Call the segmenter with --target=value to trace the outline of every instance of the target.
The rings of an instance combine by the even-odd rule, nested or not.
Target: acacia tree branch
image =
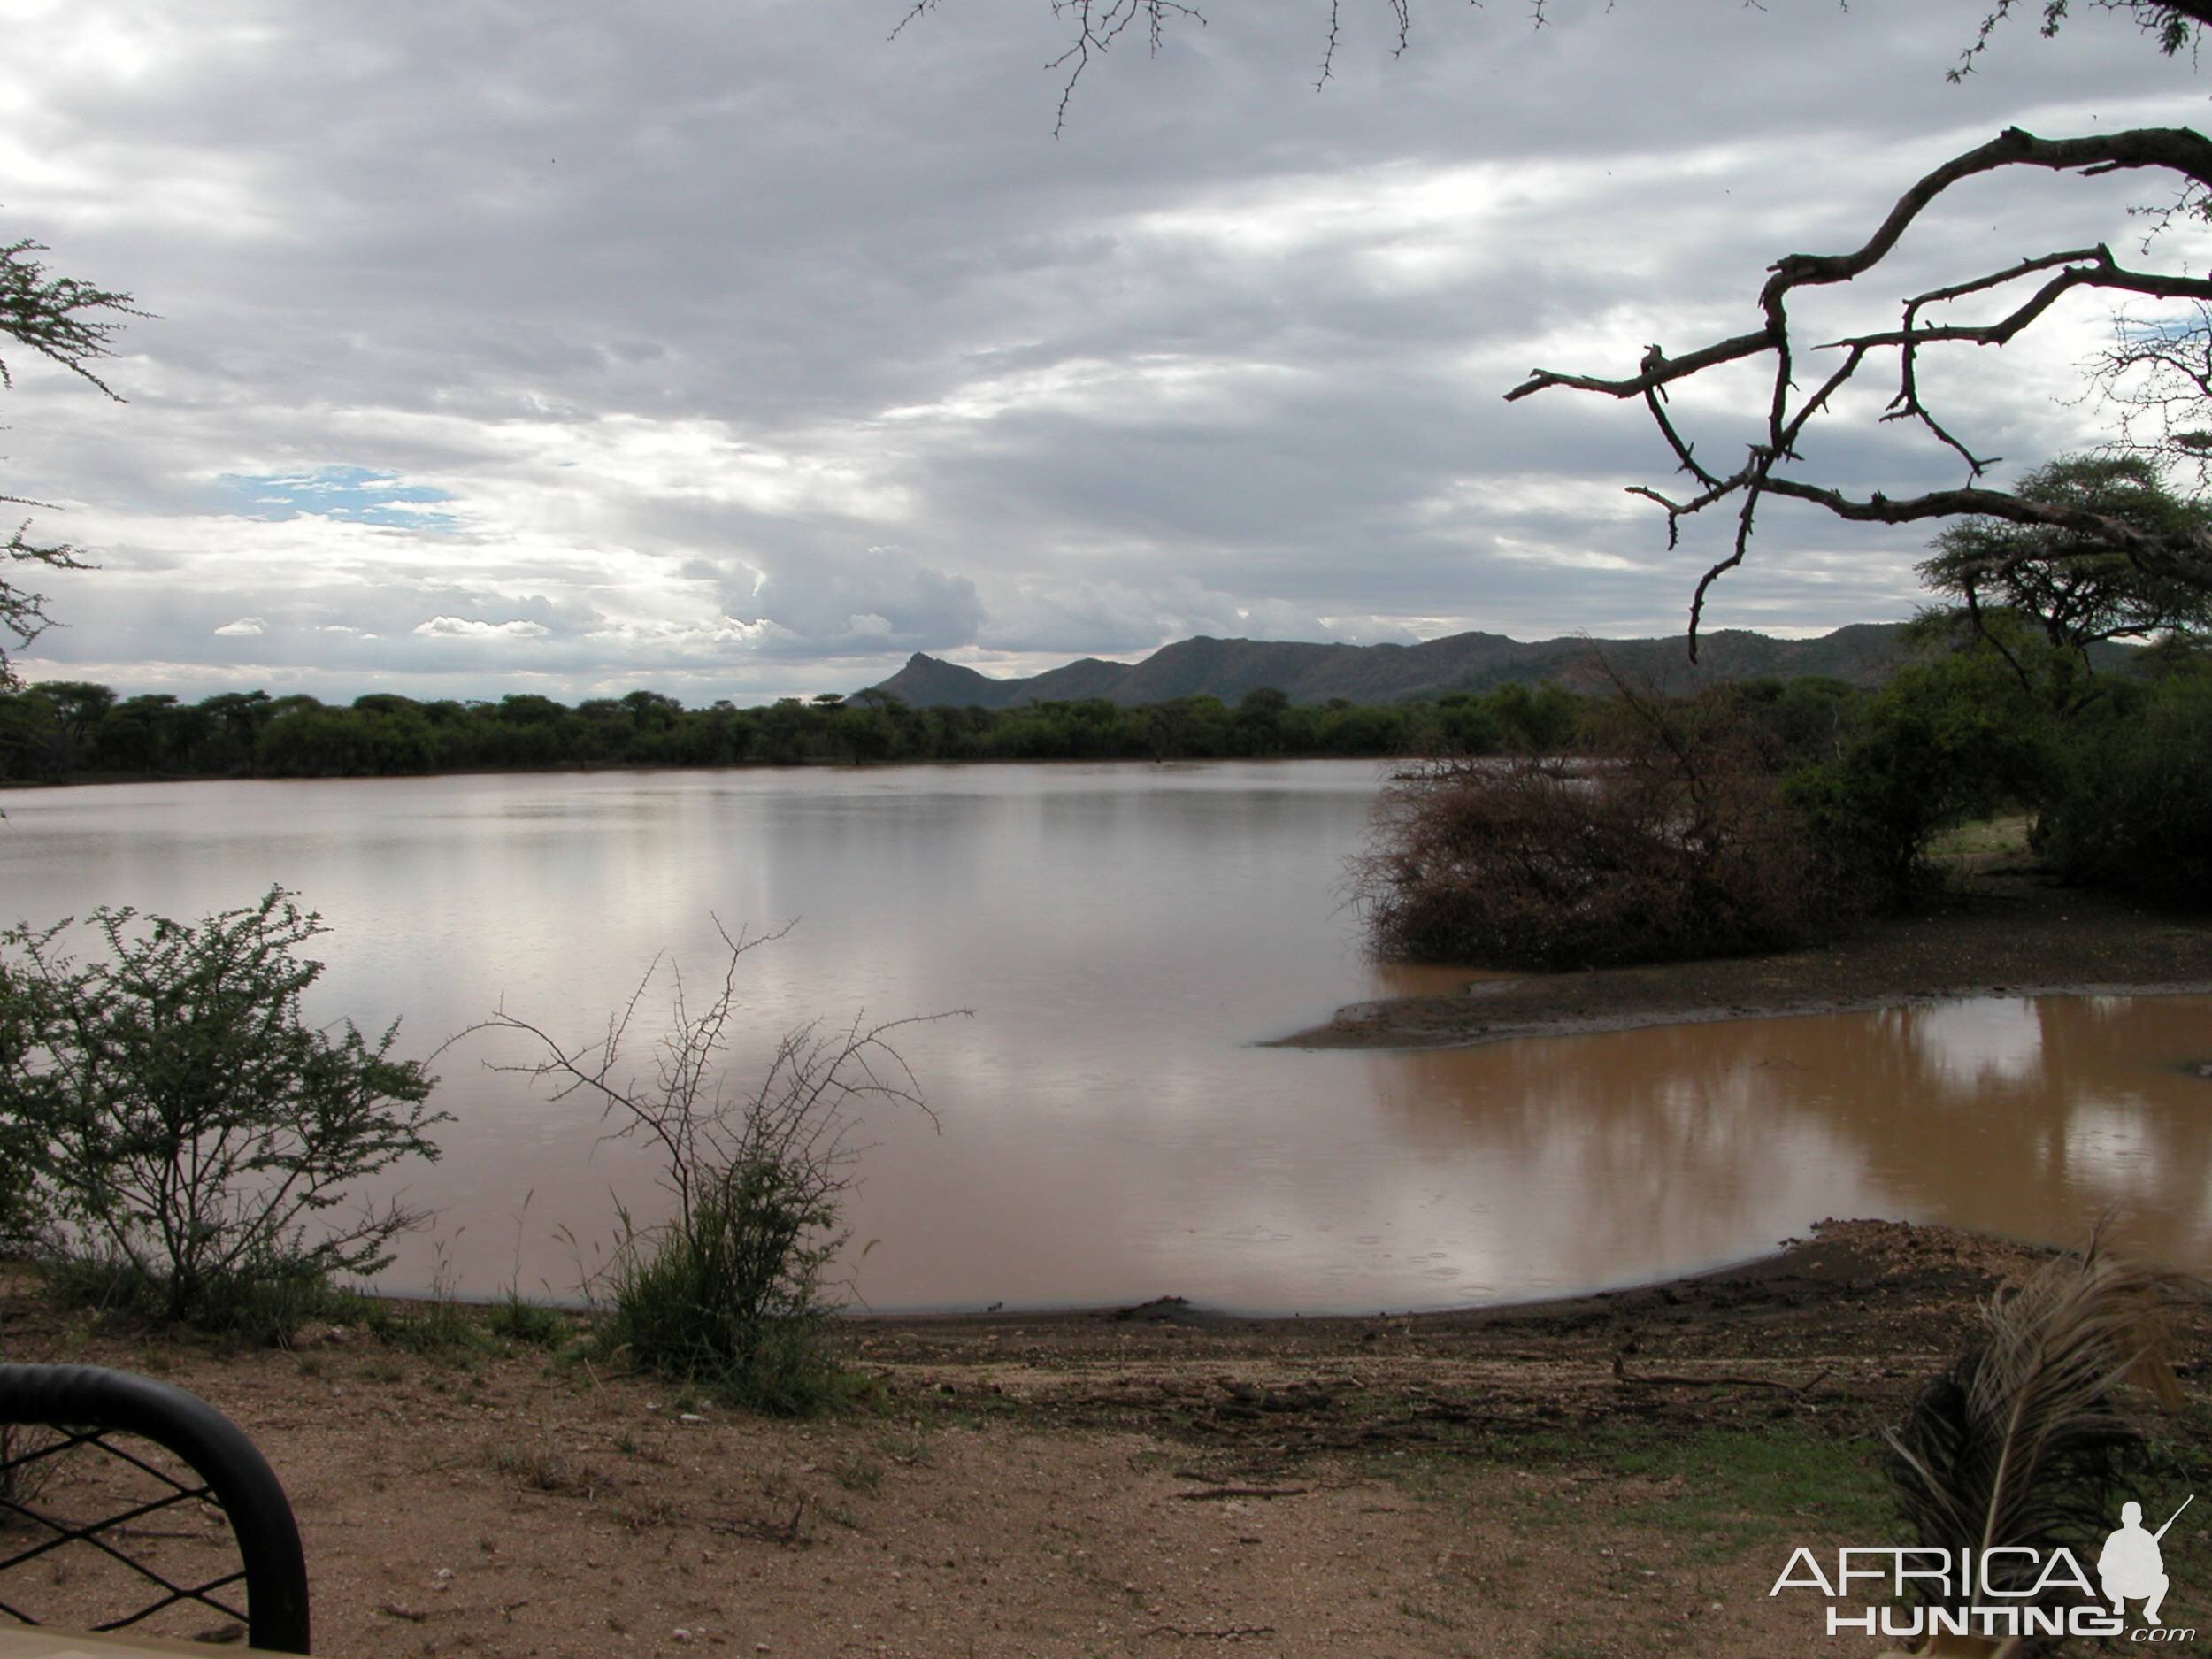
[[[127,293],[107,290],[73,278],[52,276],[34,256],[49,249],[30,238],[21,238],[0,247],[0,333],[81,377],[115,402],[124,401],[88,365],[114,354],[111,342],[122,325],[111,316],[145,317]],[[12,379],[4,359],[0,359],[0,387],[12,387]]]
[[[1133,25],[1143,20],[1149,52],[1156,57],[1164,43],[1165,28],[1171,19],[1190,19],[1203,28],[1208,19],[1197,7],[1179,0],[1049,0],[1053,16],[1071,19],[1075,26],[1069,45],[1043,66],[1048,70],[1066,70],[1054,122],[1054,137],[1061,136],[1077,86],[1094,56],[1103,56]],[[919,18],[936,9],[940,0],[914,0],[890,34],[895,39]],[[1410,27],[1406,10],[1411,0],[1386,0],[1398,12],[1402,26]],[[1330,27],[1330,49],[1333,56],[1337,19],[1333,0]],[[1328,62],[1325,59],[1317,86],[1328,79]]]
[[[1788,254],[1770,266],[1758,299],[1766,326],[1675,357],[1652,346],[1633,377],[1614,379],[1538,368],[1505,395],[1510,402],[1556,386],[1643,402],[1678,465],[1701,488],[1684,502],[1640,485],[1631,489],[1666,510],[1670,548],[1678,547],[1681,519],[1739,496],[1732,547],[1700,580],[1692,598],[1688,643],[1693,662],[1705,601],[1714,580],[1744,562],[1760,502],[1769,494],[1804,501],[1848,520],[1895,525],[1968,513],[2062,529],[2099,541],[2149,572],[2212,590],[2212,538],[2198,526],[2150,530],[2073,505],[2035,502],[1975,482],[1996,458],[1978,456],[1926,406],[1920,391],[1919,353],[1937,344],[2004,345],[2035,323],[2062,297],[2078,288],[2212,304],[2212,280],[2123,267],[2104,245],[2046,254],[1907,298],[1900,327],[1832,341],[1813,349],[1843,351],[1846,357],[1809,396],[1797,397],[1790,303],[1795,290],[1847,282],[1875,267],[1942,194],[1965,180],[2016,165],[2089,174],[2150,167],[2179,175],[2192,189],[2212,189],[2212,142],[2189,129],[2162,127],[2053,141],[2015,127],[1932,170],[1903,193],[1866,242],[1846,254]],[[1916,421],[1967,465],[1967,487],[1905,496],[1857,495],[1778,470],[1796,459],[1806,426],[1870,358],[1892,349],[1898,354],[1899,389],[1883,419]],[[1701,460],[1664,406],[1664,388],[1711,368],[1770,355],[1770,378],[1763,441],[1748,446],[1742,465],[1724,474]],[[1928,308],[1980,295],[2044,272],[2051,273],[2022,302],[1993,320],[1930,325],[1922,319]],[[2212,349],[2200,373],[2162,340],[2139,352],[2115,354],[2124,367],[2147,364],[2200,392],[2212,379]],[[2212,452],[2212,434],[2199,445],[2200,453]]]
[[[150,315],[134,306],[131,295],[51,273],[35,256],[47,250],[46,245],[27,237],[0,245],[0,338],[17,343],[81,378],[113,401],[124,401],[91,365],[114,354],[112,340],[123,325],[118,319]],[[0,545],[0,627],[14,637],[12,647],[0,641],[0,692],[16,690],[21,684],[12,657],[32,644],[53,622],[44,610],[45,595],[17,587],[9,576],[12,565],[28,562],[64,570],[91,569],[68,543],[40,544],[28,540],[29,522],[27,518]],[[7,358],[0,356],[0,388],[14,385]],[[2,493],[0,502],[29,507],[46,504]]]
[[[2193,41],[2202,26],[2212,22],[2212,0],[2091,0],[2101,10],[2133,13],[2142,31],[2154,36],[2163,54],[2172,57]],[[1957,84],[1977,71],[1977,60],[1986,49],[1994,33],[2020,5],[2020,0],[1992,0],[1992,8],[1979,26],[1975,40],[1962,52],[1959,63],[1947,73],[1947,79]],[[2070,10],[2070,0],[2033,0],[2041,11],[2040,34],[2055,37]]]

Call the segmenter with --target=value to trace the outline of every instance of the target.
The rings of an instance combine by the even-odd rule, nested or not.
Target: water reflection
[[[1506,1194],[1523,1241],[1547,1230],[1546,1213],[1563,1207],[1573,1215],[1551,1253],[1572,1282],[1621,1279],[1631,1264],[1725,1259],[1763,1225],[1793,1229],[1816,1215],[1879,1215],[1933,1221],[2051,1242],[2076,1239],[2108,1210],[2119,1238],[2191,1271],[2212,1265],[2212,1084],[2185,1066],[2212,1024],[2207,998],[1993,998],[1873,1012],[1679,1026],[1576,1039],[1369,1057],[1369,1080],[1396,1133],[1430,1146],[1436,1156],[1516,1171],[1520,1192]]]
[[[872,1121],[867,1179],[851,1213],[866,1297],[887,1308],[1116,1302],[1171,1293],[1246,1310],[1370,1310],[1522,1297],[1664,1276],[1756,1254],[1825,1215],[1903,1215],[2059,1241],[2116,1205],[2124,1233],[2180,1267],[2212,1271],[2212,1082],[2186,1068],[2212,1050],[2208,999],[2000,1000],[1870,1014],[1688,1026],[1455,1051],[1309,1054],[1252,1046],[1358,1000],[1448,990],[1470,975],[1368,964],[1339,894],[1380,779],[1365,762],[1270,765],[979,767],[178,785],[12,792],[0,828],[0,887],[36,922],[108,902],[183,917],[248,902],[273,879],[296,888],[334,925],[311,1015],[403,1021],[403,1051],[418,1056],[498,1003],[587,1041],[661,949],[697,971],[717,955],[710,912],[757,929],[803,918],[792,937],[749,964],[743,1078],[795,1020],[972,1008],[974,1018],[914,1028],[900,1043],[941,1118]],[[601,1146],[597,1118],[478,1064],[505,1057],[475,1039],[440,1058],[443,1162],[403,1174],[409,1201],[444,1211],[440,1236],[410,1242],[385,1282],[420,1288],[442,1267],[466,1294],[573,1287],[578,1271],[557,1228],[603,1239],[617,1195],[646,1217],[656,1203],[652,1165],[629,1148]]]

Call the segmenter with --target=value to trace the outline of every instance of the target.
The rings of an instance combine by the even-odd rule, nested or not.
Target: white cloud
[[[471,638],[534,639],[544,637],[549,631],[542,625],[526,620],[511,620],[497,623],[440,615],[417,626],[411,632],[416,634],[443,638]]]
[[[221,636],[245,637],[258,636],[265,631],[265,623],[261,617],[244,617],[213,629],[214,634]]]

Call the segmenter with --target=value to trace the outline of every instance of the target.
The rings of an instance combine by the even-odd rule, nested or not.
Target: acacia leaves
[[[84,962],[62,949],[69,920],[41,930],[22,924],[0,934],[0,1131],[28,1161],[30,1195],[58,1226],[64,1254],[119,1268],[165,1317],[189,1318],[239,1281],[372,1273],[388,1262],[388,1242],[419,1218],[395,1202],[332,1217],[350,1185],[408,1157],[438,1156],[427,1132],[445,1117],[425,1107],[434,1080],[419,1063],[391,1059],[396,1024],[370,1041],[349,1020],[334,1031],[307,1024],[300,1002],[324,967],[296,953],[326,927],[279,886],[254,904],[188,924],[103,906],[86,921],[104,949]]]

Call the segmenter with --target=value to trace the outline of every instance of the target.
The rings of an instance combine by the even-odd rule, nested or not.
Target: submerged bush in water
[[[1372,848],[1355,866],[1353,885],[1379,950],[1394,957],[1524,967],[1566,968],[1727,954],[1790,945],[1832,923],[1835,883],[1749,727],[1713,700],[1670,703],[1624,689],[1609,724],[1578,759],[1441,760],[1401,773],[1383,796]]]

